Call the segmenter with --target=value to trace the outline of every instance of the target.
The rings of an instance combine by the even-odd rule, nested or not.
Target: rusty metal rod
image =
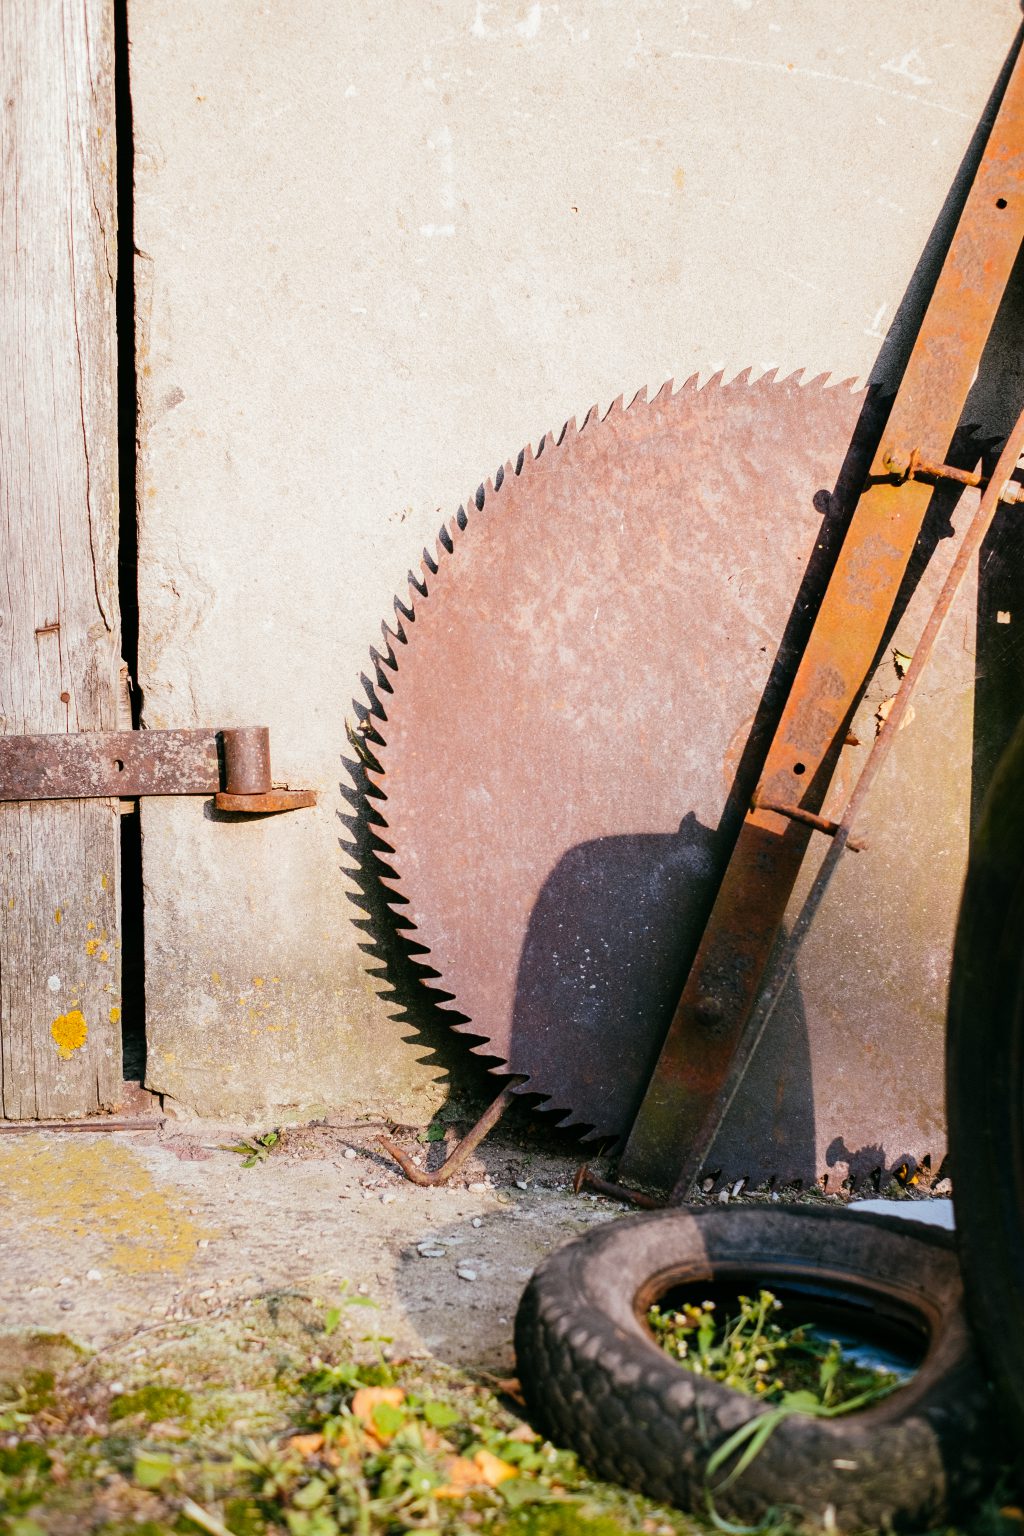
[[[835,836],[839,827],[839,823],[819,815],[800,806],[770,801],[757,797],[754,803],[757,809],[770,811],[809,826],[830,836]],[[852,840],[847,838],[847,847],[854,852],[862,851],[867,845],[863,840]]]
[[[445,1184],[465,1165],[473,1151],[500,1119],[511,1103],[517,1086],[526,1081],[526,1077],[517,1077],[506,1086],[438,1169],[428,1172],[416,1166],[403,1150],[387,1137],[377,1137],[377,1144],[394,1159],[411,1182],[424,1187],[433,1187]]]
[[[726,1083],[694,1141],[669,1198],[671,1203],[683,1202],[713,1144],[787,984],[801,946],[849,840],[856,819],[887,758],[909,708],[915,690],[944,625],[961,584],[979,552],[1003,498],[1003,493],[1024,452],[1024,411],[1009,436],[928,619],[891,708],[871,748],[824,859],[783,950],[770,987],[762,999],[759,1018],[735,1054]]]
[[[573,1183],[574,1192],[578,1194],[585,1189],[620,1201],[634,1204],[643,1209],[663,1209],[666,1202],[645,1193],[605,1179],[593,1173],[587,1164],[582,1164],[577,1171]]]
[[[149,1118],[127,1119],[101,1118],[79,1121],[44,1120],[28,1121],[0,1121],[0,1134],[25,1134],[43,1131],[50,1132],[86,1132],[90,1133],[141,1132],[161,1129],[167,1121],[163,1115]]]
[[[971,488],[985,489],[991,480],[980,471],[969,471],[940,462],[934,462],[924,458],[919,449],[915,448],[907,455],[896,452],[886,456],[886,461],[893,473],[907,480],[924,478],[953,481]],[[1005,485],[999,500],[1009,504],[1017,504],[1024,496],[1024,486],[1012,480]]]

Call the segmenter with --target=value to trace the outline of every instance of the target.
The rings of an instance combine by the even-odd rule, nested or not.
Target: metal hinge
[[[13,801],[212,794],[215,807],[222,812],[256,815],[272,814],[316,805],[317,791],[273,787],[271,774],[269,728],[257,727],[0,736],[0,801]]]

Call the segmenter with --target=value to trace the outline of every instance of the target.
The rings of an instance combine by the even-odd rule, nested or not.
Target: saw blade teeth
[[[399,625],[397,631],[391,629],[386,620],[381,620],[381,627],[382,636],[389,651],[394,652],[394,644],[406,644],[407,640]],[[397,658],[395,664],[397,668]]]
[[[529,472],[535,462],[536,456],[531,445],[527,444],[521,451],[516,461],[515,472],[516,476],[520,477]]]
[[[422,598],[424,598],[428,595],[426,583],[422,576],[418,576],[410,569],[407,573],[407,581],[410,588]]]
[[[752,367],[748,366],[736,374],[734,378],[729,381],[729,387],[738,388],[749,388],[751,383]]]
[[[824,372],[810,377],[806,382],[804,387],[809,388],[816,388],[823,390],[829,387],[832,376],[828,370]]]
[[[655,407],[664,407],[671,399],[674,392],[674,380],[670,377],[662,385],[656,393],[651,403]]]
[[[648,396],[647,386],[643,385],[637,391],[630,402],[627,409],[632,410],[646,404]]]
[[[424,545],[421,558],[423,567],[429,575],[436,575],[439,569],[439,565]]]
[[[454,543],[446,525],[442,524],[437,536],[438,544],[446,553],[451,554],[454,552]]]
[[[387,665],[394,671],[394,664],[386,659],[372,644],[369,649],[372,662],[374,667],[375,685],[389,693],[393,693],[393,688],[384,670]]]
[[[700,391],[716,390],[722,388],[725,374],[725,368],[719,368],[717,371],[710,375],[702,386],[698,386]]]
[[[397,670],[397,660],[392,642],[395,638],[382,620],[381,631],[384,648],[382,658],[392,670]]]
[[[622,414],[624,407],[624,396],[621,394],[613,400],[606,411],[603,419],[606,421],[615,414]]]
[[[596,403],[587,410],[580,431],[580,435],[593,425],[599,422],[600,418],[599,407]]]

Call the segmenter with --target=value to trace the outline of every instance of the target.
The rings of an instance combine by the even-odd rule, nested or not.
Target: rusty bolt
[[[701,1027],[714,1037],[722,1032],[724,1014],[724,1008],[722,1002],[712,994],[704,994],[698,998],[696,1009],[696,1018]]]

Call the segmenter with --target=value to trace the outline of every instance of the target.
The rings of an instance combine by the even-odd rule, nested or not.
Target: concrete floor
[[[347,1285],[379,1303],[378,1313],[352,1313],[353,1325],[391,1337],[397,1349],[504,1372],[512,1368],[512,1322],[520,1293],[537,1263],[558,1244],[623,1211],[615,1202],[572,1193],[573,1157],[547,1148],[532,1150],[530,1134],[492,1135],[454,1185],[430,1190],[410,1185],[377,1146],[374,1126],[326,1126],[290,1129],[262,1163],[246,1168],[229,1146],[239,1133],[210,1123],[168,1124],[125,1133],[43,1131],[0,1135],[0,1331],[62,1331],[89,1349],[175,1319],[208,1317],[243,1297],[284,1289],[332,1302]],[[862,1201],[863,1206],[952,1223],[949,1201]],[[436,1160],[443,1149],[420,1146],[411,1132],[404,1141],[409,1151]]]
[[[0,1220],[5,1236],[0,1255],[0,1330],[60,1330],[91,1349],[166,1319],[207,1316],[240,1297],[284,1288],[332,1301],[345,1285],[362,1290],[381,1305],[371,1324],[404,1351],[425,1351],[447,1362],[510,1367],[511,1328],[518,1297],[533,1269],[553,1247],[621,1209],[606,1200],[572,1194],[570,1161],[493,1139],[454,1187],[423,1189],[410,1184],[375,1146],[374,1130],[319,1127],[291,1130],[263,1163],[246,1169],[239,1154],[224,1149],[239,1133],[205,1123],[123,1133],[37,1132],[0,1136]],[[408,1150],[427,1155],[412,1137]]]

